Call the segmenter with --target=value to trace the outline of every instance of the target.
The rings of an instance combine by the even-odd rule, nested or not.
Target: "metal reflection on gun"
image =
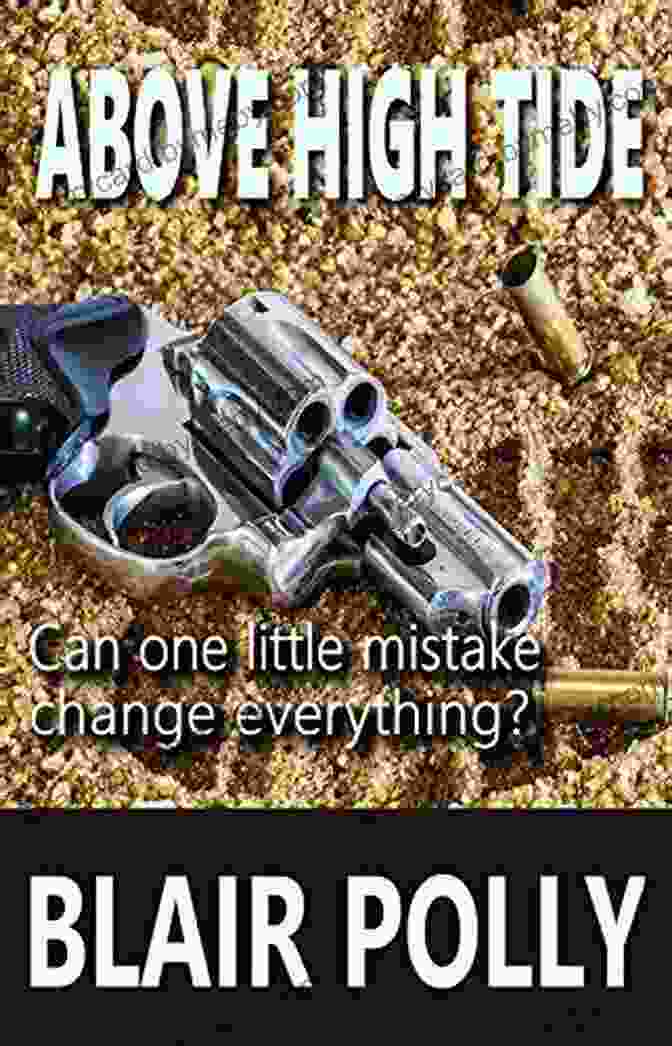
[[[51,517],[61,539],[79,552],[94,569],[138,599],[157,599],[219,584],[240,591],[270,595],[275,605],[302,606],[337,575],[366,576],[393,595],[429,630],[440,634],[448,628],[509,636],[523,634],[540,610],[546,581],[545,567],[448,477],[434,452],[389,411],[384,387],[355,361],[350,354],[279,293],[258,291],[233,304],[201,339],[164,323],[147,312],[148,342],[161,350],[146,351],[139,366],[112,387],[109,419],[104,430],[49,481]],[[133,552],[128,536],[139,529],[172,525],[176,519],[194,535],[193,546],[167,558],[144,546]]]

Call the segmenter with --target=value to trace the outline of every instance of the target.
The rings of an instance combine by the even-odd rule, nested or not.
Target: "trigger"
[[[138,451],[131,456],[131,463],[134,475],[139,480],[151,481],[161,479],[175,479],[183,477],[183,471],[177,462],[172,463],[145,451]]]
[[[59,477],[59,494],[66,510],[79,514],[94,515],[116,491],[125,486],[137,477],[133,474],[127,450],[123,445],[112,441],[89,442],[84,453],[71,464]]]
[[[182,475],[179,468],[145,453],[136,452],[129,455],[127,449],[122,443],[112,440],[102,440],[96,443],[95,466],[81,468],[79,478],[72,467],[65,480],[72,485],[62,498],[65,507],[72,511],[95,516],[115,493],[138,481],[150,482],[178,478]]]

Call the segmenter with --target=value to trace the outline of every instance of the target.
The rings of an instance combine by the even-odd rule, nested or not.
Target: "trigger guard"
[[[195,498],[202,494],[200,486],[195,480],[186,477],[179,479],[156,479],[152,481],[148,478],[127,484],[108,500],[103,511],[103,523],[110,540],[116,548],[121,548],[118,532],[131,514],[147,501],[154,496],[181,492],[187,502],[191,493]]]

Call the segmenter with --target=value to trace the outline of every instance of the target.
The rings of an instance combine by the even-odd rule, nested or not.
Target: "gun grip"
[[[40,315],[31,324],[30,339],[41,359],[51,373],[58,378],[68,399],[76,406],[77,419],[65,441],[48,462],[46,478],[51,479],[70,463],[85,444],[99,433],[109,417],[111,387],[117,380],[134,370],[141,360],[146,345],[146,329],[141,309],[123,296],[97,298],[58,307]]]

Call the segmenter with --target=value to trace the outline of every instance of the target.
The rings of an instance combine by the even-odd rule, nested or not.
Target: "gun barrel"
[[[591,371],[592,359],[579,332],[559,299],[544,270],[542,256],[533,248],[526,248],[511,257],[501,273],[501,284],[512,296],[535,343],[544,366],[568,384],[573,385],[585,379]]]
[[[434,555],[421,563],[406,560],[374,536],[366,544],[365,559],[379,581],[412,607],[414,612],[431,632],[440,633],[450,628],[513,636],[522,634],[534,619],[541,605],[546,581],[545,567],[444,473],[439,463],[433,463],[415,437],[404,433],[399,447],[388,451],[382,461],[386,474],[406,496],[405,503],[417,509],[426,527],[426,538],[434,547]]]

